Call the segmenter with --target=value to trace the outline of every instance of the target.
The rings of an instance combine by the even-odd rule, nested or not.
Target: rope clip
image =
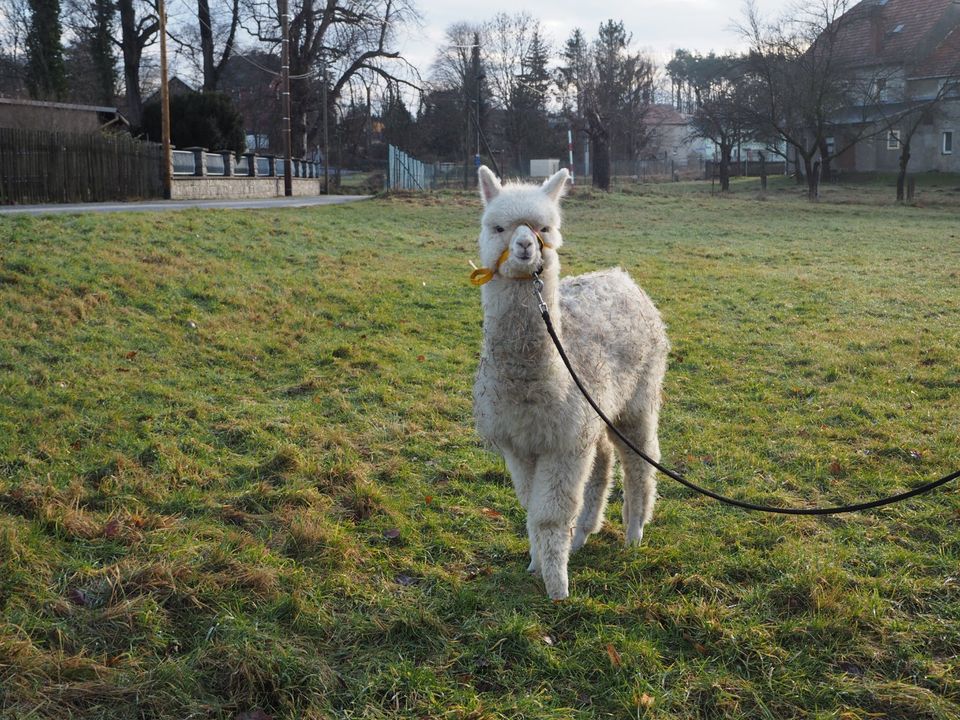
[[[542,295],[542,291],[544,287],[544,284],[542,280],[539,276],[539,271],[532,273],[532,277],[534,293],[538,301],[538,309],[542,315],[546,315],[548,311],[548,307]]]

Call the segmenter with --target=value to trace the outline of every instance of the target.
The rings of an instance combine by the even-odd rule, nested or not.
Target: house
[[[128,131],[129,123],[115,107],[84,105],[0,97],[0,127],[19,129],[39,129],[60,132],[89,133],[104,131]]]
[[[954,150],[960,131],[960,0],[863,0],[838,21],[844,24],[840,44],[842,58],[868,90],[870,102],[867,108],[851,109],[846,118],[835,118],[839,137],[828,139],[828,145],[845,146],[844,126],[852,137],[866,126],[865,137],[834,160],[834,167],[846,171],[894,171],[898,169],[903,134],[917,127],[910,140],[910,170],[914,172],[939,171],[960,172],[960,150]]]
[[[648,132],[648,140],[644,149],[645,155],[650,159],[673,161],[675,167],[684,168],[690,165],[698,165],[699,161],[712,156],[712,149],[707,141],[693,136],[689,116],[678,111],[671,104],[654,104],[647,109],[643,120]]]

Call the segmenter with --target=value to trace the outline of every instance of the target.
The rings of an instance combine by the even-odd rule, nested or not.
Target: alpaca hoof
[[[553,588],[547,587],[547,593],[551,600],[555,602],[569,598],[569,593],[567,583],[564,582]]]
[[[580,549],[587,542],[588,534],[578,528],[575,533],[571,545],[571,553],[573,553]]]
[[[640,545],[642,541],[643,535],[643,528],[636,531],[628,532],[625,543],[625,547],[636,547]]]
[[[538,565],[535,560],[531,560],[531,561],[527,568],[528,573],[536,575],[540,573],[540,569]]]

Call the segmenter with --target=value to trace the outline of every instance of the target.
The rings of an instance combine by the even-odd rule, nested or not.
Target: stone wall
[[[178,176],[173,179],[171,196],[172,200],[201,199],[238,199],[284,197],[284,180],[283,176],[273,177],[251,177],[243,176],[221,177],[210,177]],[[292,178],[293,196],[313,196],[321,194],[322,186],[322,178]]]

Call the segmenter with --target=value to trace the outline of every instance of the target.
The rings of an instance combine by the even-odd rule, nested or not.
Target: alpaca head
[[[561,217],[559,201],[565,191],[569,174],[566,169],[562,169],[549,178],[541,185],[510,183],[503,185],[485,165],[479,168],[479,186],[485,207],[481,222],[479,241],[481,262],[488,268],[497,268],[497,273],[506,278],[521,278],[541,269],[557,271],[559,265],[556,253],[563,241],[560,233]],[[510,254],[497,266],[498,261],[506,249]],[[541,247],[536,234],[550,247]]]

